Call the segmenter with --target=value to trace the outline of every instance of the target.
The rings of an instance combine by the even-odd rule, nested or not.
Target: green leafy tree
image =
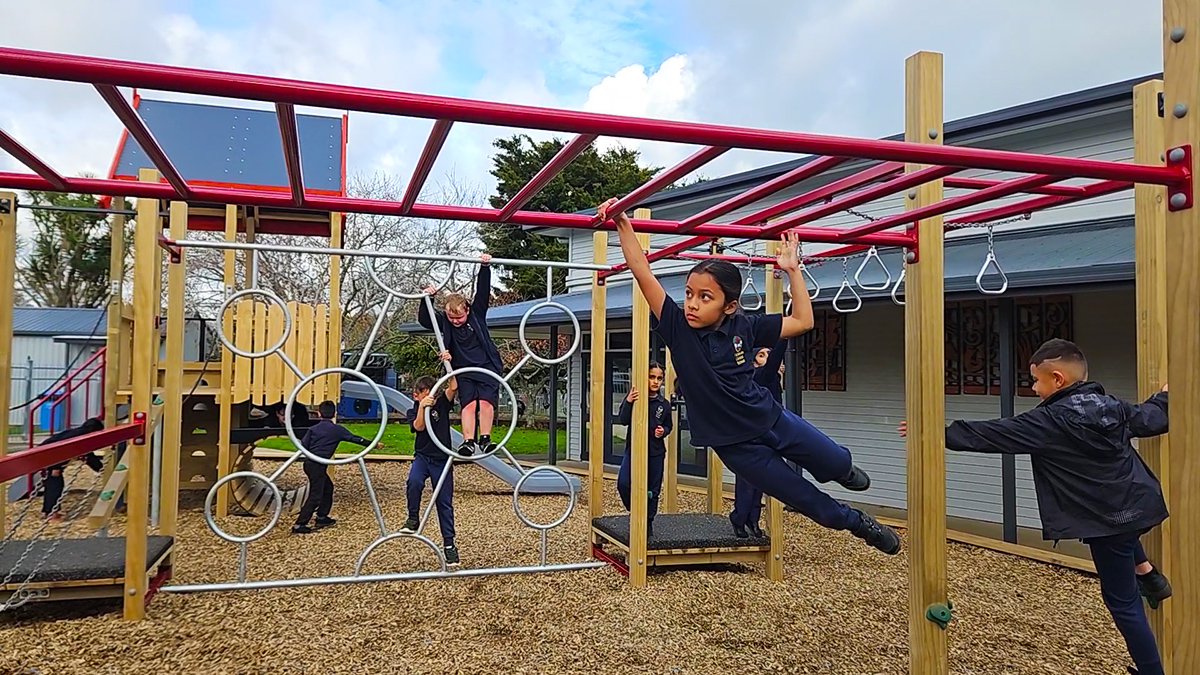
[[[111,287],[109,274],[111,233],[106,214],[71,211],[49,211],[31,210],[34,232],[27,242],[28,254],[18,274],[21,294],[33,304],[52,307],[101,307],[107,303]],[[89,195],[29,191],[26,196],[33,205],[64,207],[99,207],[97,200]],[[128,227],[123,234],[122,246],[128,242]],[[127,262],[123,273],[128,271]]]
[[[523,206],[523,210],[568,213],[592,208],[609,197],[625,195],[661,171],[661,167],[644,167],[639,164],[640,152],[615,146],[600,153],[591,145]],[[496,194],[488,198],[492,208],[501,208],[561,150],[566,143],[558,138],[537,142],[527,135],[520,134],[507,138],[496,139],[493,144],[499,150],[493,157],[493,175],[498,179]],[[533,233],[516,224],[480,223],[478,233],[488,252],[494,257],[565,261],[568,255],[567,246],[563,240]],[[500,279],[511,292],[514,300],[525,300],[545,296],[545,270],[540,268],[521,266],[496,270]],[[555,293],[565,291],[566,270],[554,270]]]

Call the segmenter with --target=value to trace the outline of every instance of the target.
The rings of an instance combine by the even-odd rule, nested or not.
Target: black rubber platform
[[[737,538],[727,515],[698,513],[668,514],[659,513],[654,517],[652,534],[648,539],[647,550],[706,548],[746,548],[766,546],[770,544],[769,537]],[[629,515],[600,516],[592,521],[593,526],[598,530],[627,546],[629,541]]]
[[[10,583],[22,583],[34,569],[39,569],[30,582],[47,582],[115,578],[123,578],[125,574],[125,537],[96,537],[61,539],[45,563],[41,560],[56,540],[50,539],[37,540],[11,577]],[[10,540],[0,551],[0,581],[9,574],[29,544],[29,540]],[[171,546],[173,538],[168,536],[148,536],[147,557],[148,570]]]

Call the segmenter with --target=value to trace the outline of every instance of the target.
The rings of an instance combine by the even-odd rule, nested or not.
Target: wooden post
[[[633,404],[628,432],[630,439],[628,445],[631,483],[630,488],[631,502],[629,528],[629,549],[626,563],[629,569],[629,581],[635,587],[645,586],[647,581],[648,449],[648,395],[646,386],[649,362],[649,310],[648,303],[637,283],[632,282],[632,333],[631,337],[632,361],[629,386],[638,388],[642,393]],[[644,251],[649,252],[649,234],[638,234],[637,238],[640,248]],[[634,218],[646,219],[650,218],[650,209],[634,210]]]
[[[147,425],[146,434],[142,443],[130,442],[122,460],[128,468],[125,572],[124,576],[123,615],[125,620],[141,620],[145,613],[144,601],[147,589],[147,546],[149,503],[149,447],[152,393],[157,378],[158,334],[156,323],[159,302],[156,294],[159,284],[156,274],[161,253],[157,241],[161,226],[159,220],[159,201],[140,197],[137,202],[133,291],[134,331],[134,346],[131,361],[133,370],[130,416],[143,415]],[[158,173],[151,169],[140,169],[138,180],[157,183]]]
[[[673,408],[671,412],[672,422],[672,431],[664,439],[667,452],[664,468],[663,493],[660,502],[659,513],[678,513],[678,464],[679,454],[677,445],[680,432],[678,428],[679,422],[678,411]],[[664,375],[663,394],[670,402],[675,392],[674,381],[676,376],[674,367],[672,362],[670,349],[666,347],[664,359]]]
[[[1135,209],[1135,277],[1136,281],[1138,392],[1139,400],[1144,400],[1161,389],[1167,375],[1167,324],[1165,219],[1166,189],[1162,186],[1139,184],[1134,187]],[[1164,151],[1163,121],[1158,114],[1158,100],[1164,86],[1160,79],[1136,85],[1133,90],[1134,146],[1134,163],[1163,165],[1161,155]],[[1170,499],[1168,435],[1138,439],[1138,451],[1160,480],[1166,499]],[[1143,545],[1150,560],[1170,578],[1175,571],[1170,567],[1169,547],[1172,518],[1143,536]],[[1171,610],[1177,605],[1172,601],[1167,601],[1154,610],[1147,608],[1147,614],[1157,639],[1165,670],[1170,673]]]
[[[187,250],[182,250],[179,263],[170,263],[168,275],[164,387],[163,431],[162,435],[159,532],[163,535],[172,536],[176,533],[179,495],[180,459],[184,409],[183,368],[184,314]],[[186,239],[188,224],[188,203],[174,200],[170,205],[170,237],[176,240]],[[174,556],[173,551],[163,563],[171,567]]]
[[[123,303],[123,285],[125,270],[125,216],[121,214],[112,214],[110,224],[110,295],[107,307],[106,324],[105,385],[103,395],[104,408],[105,412],[104,423],[107,428],[116,425],[116,402],[121,376],[122,369],[126,364],[122,362],[121,324]],[[115,466],[115,453],[110,452],[106,458],[105,466],[106,478]],[[124,197],[114,196],[111,203],[117,209],[123,208]]]
[[[707,482],[708,512],[712,514],[719,514],[724,512],[724,497],[723,493],[724,475],[723,463],[712,448],[707,448],[706,452],[707,466],[706,474]],[[710,244],[710,254],[717,254],[720,239],[715,239]]]
[[[341,255],[330,256],[329,307],[328,367],[339,367],[342,362],[342,318],[340,302],[340,279]],[[342,218],[340,213],[334,212],[330,214],[330,235],[329,242],[331,248],[341,248],[343,241]],[[335,374],[326,378],[326,397],[335,402],[340,399],[340,376]]]
[[[606,436],[611,436],[611,425],[605,416],[606,314],[606,286],[599,283],[599,273],[595,272],[593,281],[590,320],[591,347],[590,353],[588,445],[589,457],[589,483],[588,492],[589,514],[589,528],[592,521],[603,514],[604,449]],[[593,263],[598,264],[607,264],[608,232],[594,232],[593,237]]]
[[[1172,604],[1171,664],[1174,674],[1200,674],[1200,580],[1200,538],[1195,534],[1200,525],[1200,440],[1200,265],[1200,203],[1195,202],[1188,208],[1165,213],[1165,270],[1167,333],[1167,380],[1170,385],[1170,452],[1165,472],[1169,478],[1170,541],[1164,566],[1172,572],[1173,597],[1165,602]],[[1200,85],[1200,0],[1163,0],[1165,147],[1169,156],[1173,147],[1190,146],[1190,170],[1193,177],[1200,168]]]
[[[8,440],[8,411],[11,406],[11,353],[13,309],[14,303],[16,242],[17,212],[17,195],[12,192],[0,192],[0,410],[4,410],[5,426],[5,433],[0,435],[0,459],[6,455]],[[0,489],[0,527],[5,527],[5,512],[7,500],[7,490]],[[4,484],[0,482],[0,488],[4,488]]]
[[[946,675],[948,668],[946,631],[925,616],[929,605],[946,605],[946,495],[944,450],[945,406],[944,383],[944,286],[943,219],[940,215],[920,221],[917,226],[919,259],[908,265],[905,316],[907,455],[907,494],[909,545],[909,602],[910,672],[914,675]],[[920,51],[906,59],[906,141],[935,144],[942,143],[942,54]],[[905,199],[909,210],[938,202],[944,197],[941,179],[917,187],[914,198]],[[912,173],[922,165],[906,164],[906,171]]]
[[[770,540],[770,549],[767,555],[766,566],[767,577],[773,581],[783,581],[783,562],[782,555],[784,550],[783,533],[783,510],[781,501],[766,495],[767,530]],[[768,265],[765,271],[764,293],[765,297],[765,311],[769,314],[779,314],[783,312],[783,272],[773,265]],[[769,241],[766,248],[768,256],[778,256],[782,244],[780,241]],[[778,379],[778,371],[772,375]]]
[[[219,435],[217,441],[217,464],[216,481],[232,472],[232,454],[230,440],[232,425],[232,409],[234,394],[233,374],[234,354],[222,346],[221,355],[221,372],[222,392],[218,398],[219,412]],[[224,255],[223,281],[226,297],[234,293],[236,284],[235,250],[225,250]],[[237,241],[238,207],[227,204],[225,214],[225,240],[230,242]],[[232,485],[219,491],[216,496],[214,516],[220,518],[228,515],[229,501]],[[222,323],[222,329],[227,339],[233,341],[233,322],[234,308],[230,307],[219,319]],[[250,360],[243,360],[241,368],[251,368]]]

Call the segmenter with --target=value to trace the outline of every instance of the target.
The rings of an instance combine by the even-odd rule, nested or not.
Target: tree
[[[107,303],[111,291],[110,278],[110,255],[111,233],[106,214],[71,211],[51,211],[39,209],[31,211],[34,228],[33,235],[26,244],[29,248],[25,262],[18,274],[20,296],[36,305],[55,307],[101,307]],[[98,208],[100,204],[90,195],[29,191],[26,196],[34,206]],[[127,244],[129,230],[125,229],[122,245]],[[127,262],[122,274],[128,272]]]
[[[601,152],[590,146],[524,205],[523,210],[569,213],[591,208],[607,198],[626,194],[653,177],[662,167],[643,167],[639,165],[640,152],[617,146]],[[529,135],[518,134],[511,137],[495,139],[493,145],[500,150],[493,157],[492,175],[497,178],[496,194],[489,198],[492,208],[501,208],[561,150],[565,143],[558,138],[535,142]],[[480,223],[478,227],[479,236],[488,252],[495,257],[537,260],[567,261],[567,246],[563,240],[532,233],[521,226],[501,223]],[[512,267],[497,266],[499,279],[520,301],[545,296],[545,269],[524,266]],[[554,279],[555,293],[565,291],[566,270],[555,270]]]

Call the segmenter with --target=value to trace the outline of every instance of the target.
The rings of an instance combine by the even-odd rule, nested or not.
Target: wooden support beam
[[[944,349],[944,278],[943,217],[936,216],[917,222],[919,259],[907,267],[905,319],[906,417],[910,428],[907,437],[907,495],[909,531],[909,672],[915,675],[946,675],[948,669],[946,630],[925,617],[928,606],[947,604],[946,579],[946,527]],[[919,52],[906,59],[906,141],[939,145],[943,139],[942,84],[943,59],[941,53]],[[943,196],[942,180],[934,180],[915,188],[915,198],[906,198],[906,208],[910,210],[939,202]],[[906,173],[920,171],[922,165],[906,164]]]
[[[647,388],[650,344],[649,309],[647,301],[638,285],[634,282],[632,292],[631,366],[630,387],[638,387],[642,393],[634,402],[628,431],[629,435],[630,492],[631,496],[629,553],[626,563],[629,568],[629,581],[635,587],[646,586],[647,561],[648,471],[648,393]],[[637,239],[643,251],[649,251],[649,234],[638,234]],[[650,218],[650,209],[639,208],[634,211],[634,218]]]
[[[340,300],[342,256],[329,256],[330,274],[328,311],[329,309],[328,364],[330,368],[340,366],[342,362],[342,314]],[[334,212],[329,214],[330,232],[329,242],[331,248],[341,248],[343,241],[342,218],[340,213]],[[326,378],[326,397],[336,402],[340,397],[340,376],[335,374]],[[330,466],[330,474],[336,467]]]
[[[1166,346],[1170,404],[1169,456],[1166,467],[1170,520],[1168,557],[1164,566],[1172,572],[1173,597],[1165,602],[1172,604],[1171,671],[1177,674],[1200,674],[1200,581],[1200,538],[1195,534],[1200,525],[1200,393],[1200,264],[1200,203],[1193,203],[1190,207],[1165,213]],[[1200,83],[1200,0],[1163,0],[1164,50],[1164,139],[1169,162],[1172,149],[1189,146],[1191,176],[1196,176],[1200,166]]]
[[[1167,323],[1165,218],[1166,190],[1163,186],[1137,184],[1134,189],[1135,211],[1135,277],[1137,312],[1137,375],[1139,400],[1144,400],[1161,389],[1167,377]],[[1163,164],[1161,157],[1164,150],[1163,121],[1158,114],[1158,100],[1163,88],[1161,79],[1135,85],[1133,92],[1134,144],[1134,162],[1141,164]],[[1165,497],[1169,500],[1170,475],[1168,436],[1138,439],[1138,451],[1162,483]],[[1143,536],[1143,544],[1148,556],[1169,579],[1175,572],[1170,566],[1170,531],[1172,523],[1170,519]],[[1176,604],[1169,601],[1155,609],[1145,608],[1167,669],[1171,652],[1171,613]]]
[[[110,259],[109,263],[110,293],[106,317],[107,327],[106,338],[105,385],[103,395],[105,428],[116,425],[116,406],[117,392],[121,379],[121,370],[126,364],[122,362],[121,335],[121,323],[123,303],[123,284],[125,273],[125,260],[126,252],[125,231],[126,218],[122,213],[110,214]],[[106,474],[112,472],[114,454],[110,453],[105,464]],[[117,196],[112,198],[113,208],[123,208],[124,198]]]
[[[135,322],[134,333],[131,416],[145,415],[148,423],[151,411],[152,393],[157,375],[158,334],[156,322],[159,306],[157,273],[161,256],[158,240],[160,229],[158,200],[141,198],[137,202],[133,296]],[[147,586],[147,569],[146,565],[149,506],[149,437],[153,427],[147,426],[147,435],[142,443],[130,442],[122,460],[128,469],[125,575],[125,585],[123,615],[125,620],[140,620],[144,617]],[[157,170],[140,169],[139,181],[158,182]]]
[[[168,273],[166,337],[163,384],[164,388],[164,410],[160,468],[161,472],[159,497],[160,505],[159,534],[173,537],[177,530],[182,432],[184,411],[183,364],[184,314],[187,251],[182,249],[179,262],[170,263]],[[175,201],[170,204],[170,235],[173,240],[187,239],[188,206],[186,202]],[[170,567],[174,558],[173,550],[166,558],[165,564]]]
[[[707,458],[707,478],[708,512],[715,514],[724,512],[723,494],[724,476],[724,469],[722,461],[711,448],[707,448],[706,454]]]
[[[659,513],[678,513],[678,468],[679,454],[677,445],[680,433],[678,428],[679,422],[679,413],[673,407],[671,412],[672,424],[672,432],[666,436],[664,441],[667,452],[664,466],[663,493],[660,499]],[[672,362],[670,348],[665,348],[663,394],[668,401],[672,401],[675,391],[675,368]]]
[[[588,402],[589,418],[587,431],[589,474],[588,486],[589,528],[593,520],[604,513],[604,450],[606,437],[611,436],[611,425],[605,414],[606,348],[606,286],[599,283],[599,272],[593,272],[593,279],[589,329],[591,336],[590,357],[589,394]],[[593,232],[593,262],[597,264],[607,264],[608,232]]]
[[[783,504],[777,499],[764,495],[766,502],[766,525],[771,544],[766,559],[766,571],[768,579],[775,581],[783,581],[783,553],[784,549],[783,532]],[[783,310],[783,284],[784,272],[773,265],[768,265],[765,271],[764,293],[765,297],[765,311],[769,314],[781,314]],[[783,242],[770,240],[767,244],[767,255],[778,256]],[[778,379],[777,372],[772,375]]]
[[[7,428],[8,411],[11,406],[11,353],[13,310],[14,304],[15,274],[17,211],[17,195],[12,192],[0,192],[0,410],[5,411],[5,433],[0,435],[0,458],[7,454],[8,437]],[[7,501],[7,491],[2,489],[4,485],[0,482],[0,527],[5,527],[5,512]]]
[[[233,378],[234,354],[222,346],[221,355],[221,378],[223,393],[217,397],[219,408],[219,434],[217,440],[217,456],[216,481],[232,472],[232,458],[231,445],[229,440],[232,427],[232,410],[234,385]],[[235,292],[236,282],[235,250],[226,250],[223,254],[223,284],[227,298]],[[225,211],[225,240],[231,242],[237,240],[238,220],[238,208],[234,205],[227,205]],[[216,493],[214,517],[221,518],[229,514],[230,489],[226,487]],[[217,317],[222,323],[222,330],[229,340],[233,340],[233,320],[234,310],[231,306],[221,317]],[[250,368],[249,362],[244,362],[243,368]]]

